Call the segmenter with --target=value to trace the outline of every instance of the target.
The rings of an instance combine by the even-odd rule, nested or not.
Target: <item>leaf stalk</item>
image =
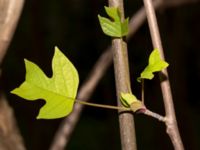
[[[107,105],[101,104],[97,104],[84,101],[78,100],[77,99],[74,101],[80,104],[86,105],[94,107],[104,108],[109,109],[120,110],[127,111],[131,111],[131,109],[129,108],[117,106]]]

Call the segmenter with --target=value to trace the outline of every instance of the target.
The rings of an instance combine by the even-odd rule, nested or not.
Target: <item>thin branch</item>
[[[13,111],[12,107],[8,104],[6,97],[2,94],[0,96],[0,149],[3,150],[23,150],[27,149],[25,148],[23,140],[21,136],[18,128],[17,125]]]
[[[139,9],[131,18],[129,24],[129,34],[127,36],[127,40],[131,39],[129,38],[131,37],[136,33],[141,26],[146,20],[146,15],[145,8],[143,7]],[[155,9],[157,9],[161,7],[162,5],[163,7],[163,0],[154,0],[153,4]]]
[[[161,115],[151,111],[148,109],[147,109],[142,113],[153,118],[157,119],[157,120],[162,122],[166,122],[166,117],[161,116]]]
[[[24,0],[0,0],[0,64],[2,64],[2,62],[7,50],[10,43],[16,27],[22,10],[24,4]],[[25,146],[24,145],[23,140],[18,130],[14,114],[12,109],[7,102],[6,97],[5,99],[4,93],[3,95],[1,91],[0,98],[0,149],[3,150],[13,150],[11,149],[19,150],[25,150]]]
[[[109,105],[101,104],[92,103],[81,100],[76,99],[75,102],[88,106],[96,107],[101,108],[113,110],[117,110],[121,112],[124,111],[128,111],[132,113],[131,105],[130,107],[118,106]],[[150,110],[145,107],[144,110],[143,110],[136,112],[136,114],[139,113],[139,114],[141,113],[148,116],[158,120],[158,121],[165,122],[166,122],[166,117],[163,116]],[[73,98],[72,100],[74,100]]]
[[[176,120],[175,112],[174,108],[173,101],[169,79],[167,70],[165,69],[159,74],[160,76],[161,83],[161,88],[163,96],[164,103],[166,115],[166,120],[167,132],[173,144],[175,150],[182,150],[184,149],[183,145],[179,132]],[[162,45],[159,31],[155,13],[152,3],[152,0],[143,0],[146,11],[147,17],[148,22],[152,40],[154,48],[158,48],[160,51],[162,59],[164,60],[164,53]]]
[[[177,7],[183,5],[196,3],[200,2],[200,0],[162,0],[163,2],[163,7],[166,8],[173,7]]]
[[[0,0],[0,63],[2,63],[2,61],[6,53],[6,51],[11,41],[20,16],[24,2],[24,0]]]

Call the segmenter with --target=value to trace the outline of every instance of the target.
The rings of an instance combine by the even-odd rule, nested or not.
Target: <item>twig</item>
[[[131,112],[132,111],[131,107],[117,106],[110,105],[100,104],[92,103],[81,100],[75,99],[75,103],[76,102],[80,104],[84,104],[83,105],[95,107],[102,108],[106,109],[117,110],[121,112],[123,111],[127,111]],[[137,113],[136,111],[136,115],[138,113],[140,114],[141,113],[143,114],[151,117],[158,120],[158,121],[165,122],[166,122],[166,117],[163,116],[150,110],[145,107],[143,111],[143,108],[140,112],[140,109]],[[74,100],[73,98],[72,100]]]
[[[1,0],[0,3],[0,39],[0,63],[2,63],[2,61],[6,53],[6,51],[9,45],[15,30],[17,24],[21,13],[24,1],[25,0],[17,0],[19,1],[13,0]]]
[[[25,148],[23,140],[21,135],[20,134],[15,118],[14,113],[12,108],[8,103],[6,98],[2,93],[0,96],[0,140],[0,149],[3,150],[23,150],[27,149]]]
[[[179,132],[176,120],[175,112],[173,102],[171,90],[169,80],[168,73],[166,69],[159,74],[160,75],[161,83],[160,82],[162,91],[165,108],[166,116],[166,122],[167,132],[173,144],[175,150],[182,150],[184,149],[183,145]],[[152,0],[142,0],[144,1],[144,5],[146,10],[147,18],[150,30],[152,40],[154,48],[158,48],[160,51],[162,59],[164,60],[164,54],[163,47],[162,47],[160,35],[156,18],[155,12],[152,4]]]
[[[0,0],[0,64],[1,66],[2,62],[7,50],[10,43],[16,27],[22,10],[24,4],[24,0]],[[15,117],[12,109],[7,102],[7,101],[1,90],[0,93],[0,140],[1,138],[0,145],[0,149],[3,150],[13,149],[18,150],[25,150],[25,148],[22,137],[21,136],[17,127]],[[1,73],[1,68],[0,71]]]
[[[200,2],[200,0],[162,0],[163,2],[163,7],[166,8],[171,7],[175,7],[183,5],[195,3]]]
[[[144,109],[146,110],[142,113],[144,114],[151,117],[156,119],[162,122],[166,122],[166,118],[162,116],[161,115],[151,111],[148,109]]]
[[[139,9],[131,18],[129,24],[129,34],[128,34],[126,39],[129,40],[131,36],[132,37],[135,34],[144,22],[145,20],[146,22],[146,15],[145,8],[143,7]],[[163,7],[163,0],[154,0],[153,4],[155,9],[157,9],[161,7],[162,5]]]

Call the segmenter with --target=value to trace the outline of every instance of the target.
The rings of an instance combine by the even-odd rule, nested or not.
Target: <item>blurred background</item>
[[[40,107],[45,103],[41,100],[32,102],[24,100],[8,92],[21,84],[24,80],[25,75],[24,58],[32,61],[39,65],[49,77],[52,75],[51,66],[51,61],[54,51],[54,46],[58,46],[75,65],[79,73],[81,85],[88,76],[91,69],[99,57],[111,43],[111,38],[104,35],[100,28],[97,15],[100,14],[105,16],[104,7],[108,2],[104,0],[61,0],[57,1],[37,0],[28,0],[25,3],[21,17],[12,41],[3,63],[2,81],[3,87],[10,104],[14,109],[18,125],[28,150],[44,150],[48,149],[52,141],[54,135],[60,123],[64,119],[46,120],[35,120]],[[168,69],[171,83],[178,123],[183,141],[187,150],[196,150],[200,149],[200,101],[199,97],[200,75],[200,46],[199,42],[200,36],[200,3],[192,3],[175,7],[169,7],[157,10],[157,14],[160,31],[166,58],[170,65]],[[85,107],[80,120],[77,125],[70,141],[66,149],[71,150],[121,150],[117,112],[116,111],[97,108]],[[130,72],[132,88],[133,93],[140,97],[140,84],[136,83],[136,79],[147,63],[148,56],[152,50],[152,46],[147,22],[146,21],[132,38],[128,41],[128,49],[130,65]],[[138,150],[169,150],[173,149],[169,139],[165,132],[165,125],[151,118],[141,115],[134,115],[135,119]],[[91,98],[91,102],[106,104],[116,105],[115,86],[113,70],[112,65],[101,80]],[[149,109],[164,115],[164,110],[158,77],[153,80],[145,82],[145,103]],[[143,4],[141,0],[129,1],[131,0],[125,0],[125,16],[131,18],[140,8]]]

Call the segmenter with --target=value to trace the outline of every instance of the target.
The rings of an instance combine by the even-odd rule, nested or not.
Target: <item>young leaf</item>
[[[55,46],[55,51],[52,62],[52,66],[53,74],[51,78],[48,78],[40,68],[35,64],[25,59],[26,74],[25,81],[17,88],[10,92],[14,94],[15,94],[25,99],[34,101],[32,100],[42,99],[46,101],[45,105],[40,109],[39,114],[36,119],[51,119],[63,117],[67,115],[71,112],[73,108],[74,100],[77,94],[77,90],[79,82],[79,79],[77,71],[73,65],[63,53],[56,47]]]
[[[104,33],[105,34],[112,37],[122,37],[127,35],[128,33],[128,18],[125,19],[124,22],[121,22],[121,19],[120,14],[118,10],[118,8],[112,7],[105,7],[106,12],[111,19],[106,18],[99,15],[98,16],[100,23],[102,29]]]
[[[133,94],[129,93],[121,93],[121,100],[122,104],[126,107],[130,107],[133,112],[137,112],[137,111],[145,109],[145,107],[142,103],[142,102],[137,99]]]
[[[161,59],[160,54],[158,50],[159,49],[155,49],[150,55],[149,58],[149,62],[148,66],[144,69],[140,76],[140,77],[137,78],[137,81],[140,82],[141,82],[141,79],[147,79],[151,80],[154,76],[153,73],[156,72],[160,71],[166,68],[166,66],[167,68],[169,64],[163,60]]]
[[[136,101],[137,101],[137,99],[133,94],[125,93],[122,92],[121,95],[121,99],[120,99],[122,103],[125,107],[130,107],[130,104]]]

